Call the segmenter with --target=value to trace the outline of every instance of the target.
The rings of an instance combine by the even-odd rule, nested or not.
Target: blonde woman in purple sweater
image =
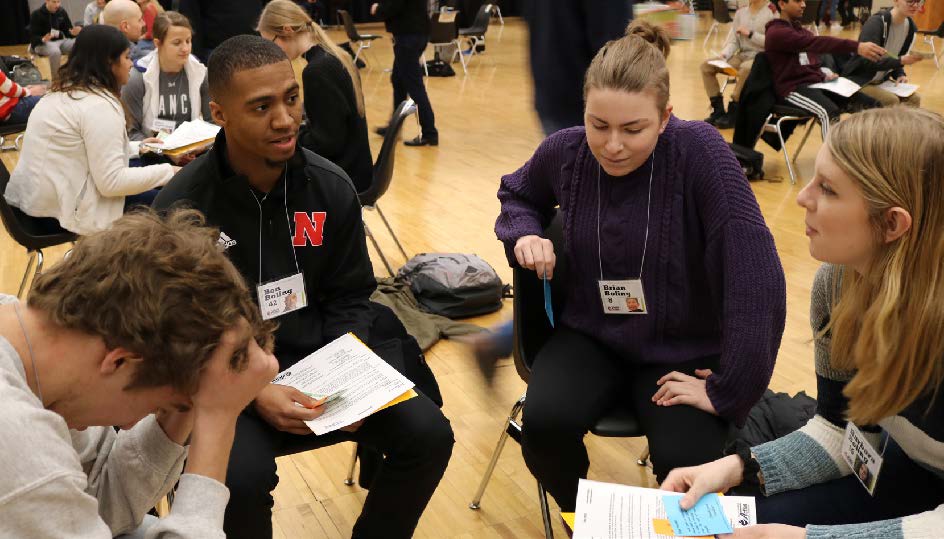
[[[523,452],[527,465],[566,512],[574,510],[578,478],[585,477],[590,463],[582,438],[599,417],[618,404],[631,405],[647,435],[655,474],[660,481],[675,467],[707,462],[720,457],[732,425],[741,424],[769,383],[785,322],[785,281],[774,243],[747,181],[727,144],[710,124],[675,119],[669,100],[669,78],[665,60],[670,42],[660,28],[632,24],[626,37],[608,43],[598,52],[587,73],[585,85],[585,126],[562,130],[547,138],[523,168],[503,177],[498,195],[503,206],[495,228],[511,262],[553,279],[556,258],[551,242],[541,236],[557,205],[562,216],[570,279],[558,326],[534,362],[524,410]],[[626,297],[637,298],[638,307],[630,310]]]

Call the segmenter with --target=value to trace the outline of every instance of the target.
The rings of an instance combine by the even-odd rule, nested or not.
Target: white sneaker
[[[837,32],[842,30],[844,28],[838,23],[833,23],[830,28],[832,29],[830,30]]]

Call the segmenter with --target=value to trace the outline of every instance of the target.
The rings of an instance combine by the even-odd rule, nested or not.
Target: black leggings
[[[523,416],[523,432],[522,449],[525,461],[532,473],[554,497],[563,512],[572,512],[575,508],[578,479],[587,477],[589,460],[583,438],[600,417],[621,402],[632,406],[648,439],[654,471],[660,483],[673,468],[705,463],[720,457],[730,431],[730,424],[727,420],[685,405],[659,407],[650,400],[658,389],[655,381],[674,370],[693,375],[696,368],[718,369],[718,356],[669,365],[633,365],[591,338],[568,328],[556,330],[536,357],[529,382]]]

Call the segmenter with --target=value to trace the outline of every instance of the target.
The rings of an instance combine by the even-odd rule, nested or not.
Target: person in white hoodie
[[[51,90],[34,108],[27,126],[22,153],[4,195],[8,202],[30,216],[56,219],[61,227],[81,235],[105,229],[134,205],[150,205],[157,193],[156,189],[167,183],[177,170],[170,164],[131,168],[128,160],[136,153],[127,136],[125,114],[119,95],[120,89],[127,81],[131,70],[130,43],[119,30],[105,25],[91,25],[77,39],[71,56]]]
[[[182,123],[186,121],[209,118],[209,93],[207,81],[207,68],[191,54],[193,33],[189,20],[178,12],[170,11],[158,15],[154,22],[153,31],[156,50],[137,62],[128,82],[121,90],[121,97],[129,114],[129,138],[138,141],[154,136],[160,132],[171,132]]]

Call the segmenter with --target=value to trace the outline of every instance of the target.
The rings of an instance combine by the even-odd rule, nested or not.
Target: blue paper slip
[[[550,284],[547,279],[545,271],[543,279],[544,304],[546,313],[549,321],[552,328],[555,327],[553,310]]]
[[[722,508],[719,497],[715,492],[704,496],[690,509],[686,511],[680,507],[681,495],[663,495],[663,501],[667,517],[676,535],[681,536],[702,536],[718,534],[733,533],[731,525]]]

